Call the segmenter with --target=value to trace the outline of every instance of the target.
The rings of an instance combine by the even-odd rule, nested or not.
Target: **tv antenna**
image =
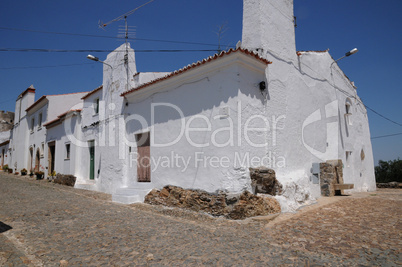
[[[124,62],[126,67],[127,81],[127,91],[129,88],[128,89],[129,81],[129,77],[128,56],[128,43],[129,33],[132,33],[136,30],[129,29],[127,22],[127,17],[131,15],[137,11],[139,9],[149,4],[155,0],[151,0],[147,2],[128,12],[124,14],[123,14],[116,18],[108,22],[104,23],[101,21],[99,21],[99,27],[105,31],[105,27],[113,23],[114,22],[119,21],[124,19],[125,21],[125,30],[124,28],[125,33],[124,35],[126,52],[124,56]],[[121,35],[117,36],[120,37]]]
[[[125,21],[125,41],[127,45],[129,34],[129,28],[127,24],[127,17],[131,15],[137,11],[137,10],[154,1],[155,0],[151,0],[128,12],[124,14],[123,14],[116,18],[106,23],[104,23],[101,21],[99,21],[99,26],[101,29],[105,29],[105,27],[113,23],[114,22],[119,21],[124,19]]]

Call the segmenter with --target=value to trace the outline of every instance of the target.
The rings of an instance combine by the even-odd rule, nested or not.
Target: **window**
[[[70,159],[70,143],[69,143],[65,145],[66,149],[66,154],[65,159]]]
[[[35,120],[33,117],[31,120],[31,129],[30,129],[32,133],[34,131],[35,121]]]
[[[38,124],[38,128],[41,128],[42,126],[42,113],[39,114]]]
[[[99,112],[99,98],[96,98],[94,101],[94,115],[97,115]]]
[[[345,109],[346,113],[345,114],[345,118],[347,125],[352,125],[352,121],[351,117],[352,113],[351,110],[352,112],[352,104],[350,99],[347,99],[345,105]]]
[[[43,159],[44,155],[45,145],[43,141],[41,144],[41,156]]]

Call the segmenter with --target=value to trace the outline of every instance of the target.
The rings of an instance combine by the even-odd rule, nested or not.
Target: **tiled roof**
[[[80,112],[83,110],[81,109],[77,109],[73,110],[70,110],[61,114],[57,116],[57,118],[51,121],[44,124],[43,126],[47,127],[45,128],[50,128],[59,124],[64,117],[68,114],[72,112]]]
[[[49,96],[58,96],[69,95],[76,94],[87,93],[85,92],[77,92],[75,93],[60,94],[54,95],[44,95],[41,97],[30,106],[26,109],[27,112],[37,105],[44,99],[45,99]]]
[[[25,94],[30,93],[35,93],[35,89],[32,85],[23,92],[19,95],[17,99],[22,98]]]
[[[141,85],[139,87],[133,88],[132,89],[121,94],[121,96],[124,96],[135,91],[137,91],[149,86],[168,79],[183,73],[191,69],[193,69],[212,61],[226,56],[233,53],[242,53],[250,56],[264,63],[265,64],[269,64],[273,63],[271,62],[266,59],[259,56],[256,52],[245,49],[239,48],[235,49],[231,49],[227,51],[224,51],[219,54],[216,54],[205,59],[184,67],[184,68],[175,71],[163,77],[149,82]]]
[[[91,95],[97,92],[103,88],[103,85],[102,85],[97,88],[91,91],[87,94],[80,99],[85,99]]]
[[[30,106],[26,109],[26,113],[27,112],[37,105],[43,100],[47,98],[46,97],[48,96],[44,95],[41,97]]]

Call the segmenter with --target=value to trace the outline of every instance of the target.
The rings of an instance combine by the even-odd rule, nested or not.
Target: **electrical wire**
[[[72,64],[57,65],[39,66],[31,66],[13,67],[0,67],[0,70],[19,69],[27,69],[44,68],[61,67],[73,66],[88,65],[96,64],[96,62],[90,62],[92,63],[88,63]]]
[[[379,116],[397,125],[402,126],[402,124],[395,121],[391,119],[390,119],[383,115],[371,108],[364,104],[363,104],[365,107]]]
[[[42,31],[38,30],[32,30],[16,28],[0,27],[0,30],[21,31],[37,33],[51,34],[62,35],[75,36],[86,37],[99,38],[120,39],[125,39],[125,37],[118,37],[101,35],[85,34],[72,33],[60,32]],[[211,46],[218,47],[218,44],[215,44],[196,42],[181,41],[169,40],[156,39],[138,38],[128,38],[128,40],[141,41],[159,42],[168,43],[185,44],[192,45],[196,45]]]
[[[373,137],[370,139],[377,139],[382,138],[395,136],[400,135],[402,135],[402,133],[394,133],[396,134],[392,134],[380,136]]]
[[[99,53],[108,52],[106,53],[115,52],[125,52],[125,50],[114,50],[86,49],[80,49],[76,50],[66,49],[47,49],[27,48],[0,48],[0,52],[54,52],[58,53],[60,52],[64,53],[87,52],[95,52]],[[214,49],[190,49],[186,50],[182,49],[164,49],[160,50],[154,49],[156,50],[135,50],[135,52],[145,52],[149,53],[164,52],[166,53],[171,52],[175,53],[180,52],[215,52],[218,50]]]

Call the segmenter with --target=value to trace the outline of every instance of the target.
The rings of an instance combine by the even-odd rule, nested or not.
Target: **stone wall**
[[[334,184],[343,184],[343,165],[342,160],[338,159],[339,160],[329,160],[320,164],[320,177],[321,195],[324,196],[333,196],[336,194],[342,194],[341,190],[335,190],[334,188]]]

